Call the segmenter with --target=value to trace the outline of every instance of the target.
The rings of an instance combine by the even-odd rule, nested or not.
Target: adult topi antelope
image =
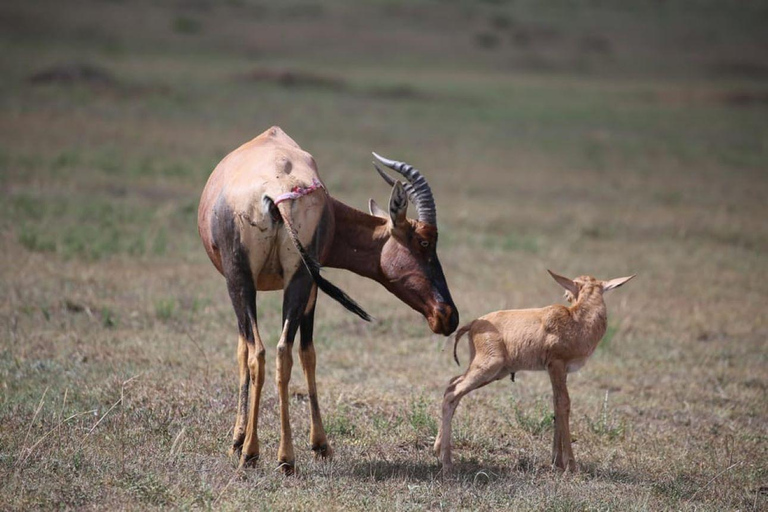
[[[395,181],[376,166],[377,170],[392,188],[387,214],[370,199],[370,216],[330,197],[318,174],[314,159],[277,126],[271,128],[226,156],[213,171],[202,194],[198,215],[198,229],[208,256],[225,279],[238,322],[239,398],[231,452],[240,458],[241,466],[252,465],[259,457],[258,426],[259,402],[264,381],[265,349],[257,328],[256,291],[283,290],[282,332],[277,347],[277,381],[281,426],[278,460],[285,474],[293,473],[295,462],[288,407],[288,386],[292,365],[292,346],[297,330],[301,330],[299,356],[307,383],[311,416],[310,445],[317,456],[328,457],[333,454],[322,425],[315,380],[315,353],[313,345],[313,324],[317,287],[363,318],[370,318],[354,301],[320,275],[320,265],[345,269],[374,280],[425,317],[433,332],[448,335],[456,329],[459,320],[436,252],[437,234],[435,203],[430,188],[423,176],[409,165],[375,156],[381,163],[402,175],[408,182]],[[418,220],[405,218],[409,199],[416,204]]]

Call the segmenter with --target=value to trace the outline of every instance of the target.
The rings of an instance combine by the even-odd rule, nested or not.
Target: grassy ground
[[[620,8],[601,2],[350,2],[221,3],[198,0],[165,3],[101,1],[3,3],[0,7],[0,238],[0,509],[81,508],[349,509],[756,510],[768,507],[768,363],[765,277],[768,273],[768,44],[765,2],[632,2]],[[292,416],[299,474],[286,480],[275,468],[278,427],[272,363],[262,405],[260,467],[240,473],[226,454],[234,418],[236,326],[223,281],[204,254],[196,233],[197,200],[210,170],[227,152],[276,123],[315,156],[332,195],[362,209],[371,195],[382,204],[390,193],[370,167],[370,150],[418,165],[431,181],[439,207],[441,259],[463,321],[496,309],[545,305],[559,300],[560,291],[544,270],[609,278],[636,272],[640,276],[608,298],[610,330],[592,360],[570,380],[577,474],[564,476],[548,467],[552,428],[549,382],[545,374],[519,374],[516,383],[501,381],[465,399],[455,418],[456,476],[444,479],[431,452],[444,385],[457,372],[442,337],[430,335],[424,321],[378,286],[348,273],[328,271],[329,275],[378,319],[365,325],[326,299],[321,299],[315,326],[321,403],[336,456],[331,463],[315,463],[308,448],[307,393],[299,370],[292,381]],[[280,294],[259,296],[259,315],[271,362],[279,328]]]

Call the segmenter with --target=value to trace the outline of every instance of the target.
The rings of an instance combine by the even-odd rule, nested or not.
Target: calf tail
[[[454,341],[453,352],[454,359],[456,362],[456,364],[460,366],[459,360],[457,356],[457,345],[460,338],[467,332],[471,329],[473,322],[471,322],[460,328],[456,333]]]
[[[350,297],[342,290],[320,275],[321,266],[319,262],[309,253],[299,240],[298,235],[291,223],[288,217],[287,212],[283,212],[274,202],[271,198],[264,196],[265,207],[272,213],[272,218],[275,219],[275,212],[283,222],[289,237],[298,251],[301,259],[314,281],[321,290],[339,303],[344,307],[361,318],[366,321],[371,321],[372,317]]]

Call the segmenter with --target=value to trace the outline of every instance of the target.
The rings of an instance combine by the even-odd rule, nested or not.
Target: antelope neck
[[[569,308],[574,319],[581,325],[584,330],[586,335],[595,335],[599,340],[603,335],[606,327],[607,315],[606,307],[598,285],[587,285],[580,291],[578,300]]]
[[[382,280],[380,265],[381,253],[387,234],[387,220],[366,214],[331,198],[332,205],[334,212],[334,231],[333,242],[325,263],[328,267],[345,269],[355,273],[378,281]]]

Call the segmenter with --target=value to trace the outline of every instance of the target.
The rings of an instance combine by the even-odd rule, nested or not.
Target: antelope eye
[[[425,248],[429,246],[429,242],[425,240],[421,240],[420,243],[421,246]]]

